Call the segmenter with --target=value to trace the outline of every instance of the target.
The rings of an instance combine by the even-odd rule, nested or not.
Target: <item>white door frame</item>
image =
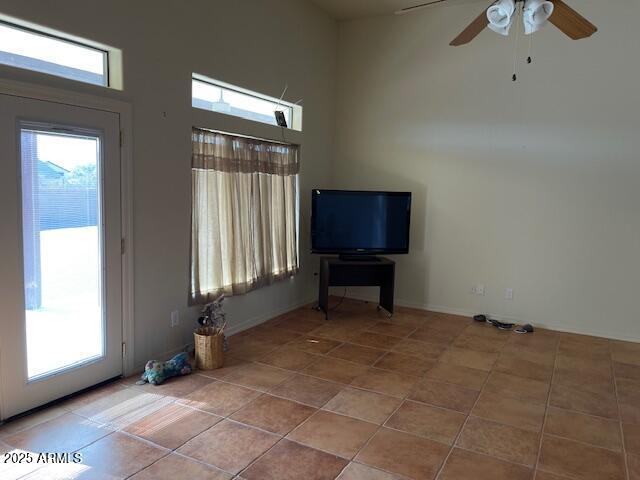
[[[133,221],[133,151],[132,147],[133,129],[132,107],[129,103],[109,98],[86,94],[10,80],[0,79],[0,93],[13,96],[39,100],[79,107],[89,108],[119,114],[121,134],[120,148],[121,168],[121,228],[123,244],[123,253],[121,257],[122,269],[122,302],[123,366],[123,374],[128,375],[134,372],[134,274]],[[0,418],[3,418],[4,404],[2,369],[0,369]]]

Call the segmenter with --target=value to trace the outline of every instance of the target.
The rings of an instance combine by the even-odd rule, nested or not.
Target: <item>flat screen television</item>
[[[327,254],[338,254],[343,256],[389,254],[406,254],[409,250],[409,242],[411,199],[411,192],[393,192],[322,190],[313,189],[312,194],[312,208],[311,225],[312,253]]]

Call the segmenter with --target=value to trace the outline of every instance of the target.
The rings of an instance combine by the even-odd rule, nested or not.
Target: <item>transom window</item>
[[[119,81],[110,82],[110,53],[115,50],[107,47],[101,48],[83,43],[51,33],[45,27],[41,30],[4,21],[0,19],[0,64],[36,71],[87,83],[104,86],[114,86],[118,88]]]
[[[278,125],[275,112],[279,111],[283,113],[288,128],[301,130],[301,123],[302,107],[280,99],[264,95],[194,74],[192,81],[192,106],[194,107],[234,116],[272,125]]]

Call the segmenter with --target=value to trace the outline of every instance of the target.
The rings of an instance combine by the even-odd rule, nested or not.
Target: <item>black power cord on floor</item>
[[[339,301],[334,307],[329,309],[329,311],[334,311],[338,309],[341,305],[345,299],[347,294],[347,289],[345,286],[344,292],[342,297]]]
[[[347,294],[347,288],[345,287],[343,295],[340,299],[336,305],[331,308],[328,309],[328,312],[331,312],[337,310],[341,305],[345,299]],[[319,304],[315,304],[312,308],[314,310],[320,310]]]

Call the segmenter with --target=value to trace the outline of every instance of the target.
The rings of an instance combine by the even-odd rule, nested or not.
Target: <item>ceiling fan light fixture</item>
[[[495,32],[505,36],[507,36],[513,23],[516,5],[515,4],[515,0],[498,0],[487,9],[486,13],[488,21],[488,27]]]
[[[526,33],[530,34],[538,30],[548,21],[570,38],[574,40],[578,40],[590,37],[598,31],[597,27],[562,0],[496,0],[488,9],[484,10],[474,19],[450,42],[450,46],[460,46],[469,44],[487,27],[494,31],[503,35],[508,35],[511,24],[519,17],[520,8],[516,9],[516,4],[523,3],[522,10]]]
[[[546,24],[553,13],[554,9],[554,5],[551,1],[541,0],[525,0],[523,12],[523,18],[525,34],[529,35],[541,29],[544,24]]]
[[[499,34],[504,36],[508,36],[512,25],[514,20],[512,16],[510,21],[507,25],[503,27],[494,25],[494,24],[489,23],[488,26],[489,29]]]

